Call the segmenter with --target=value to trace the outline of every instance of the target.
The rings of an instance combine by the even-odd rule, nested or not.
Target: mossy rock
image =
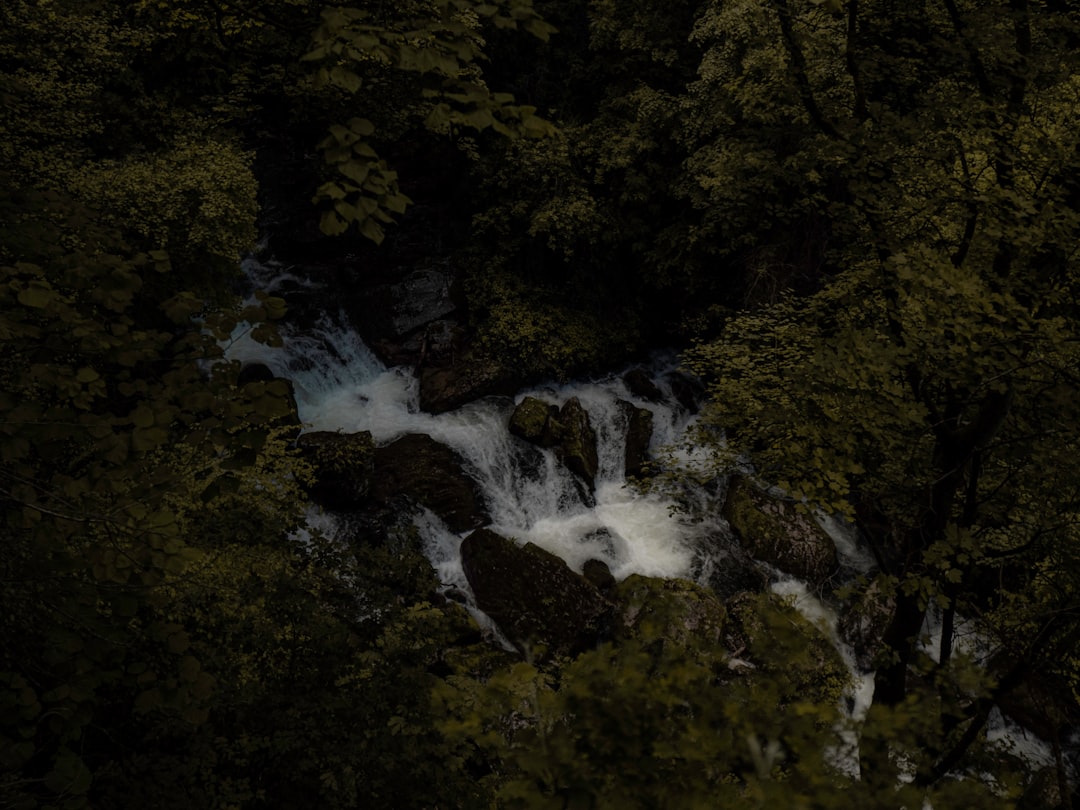
[[[364,507],[371,491],[374,477],[374,443],[370,432],[344,433],[318,431],[302,434],[297,440],[297,445],[305,459],[313,466],[315,479],[309,491],[311,498],[324,507],[338,511],[353,511]]]
[[[740,671],[750,678],[776,679],[784,702],[807,702],[831,706],[836,706],[851,683],[851,674],[832,641],[826,633],[807,619],[785,598],[773,593],[743,593],[730,598],[726,604],[729,621],[726,632],[726,641],[738,657],[753,666]]]
[[[515,408],[511,416],[509,424],[509,433],[531,443],[544,447],[549,447],[556,443],[558,439],[549,430],[549,424],[553,413],[557,413],[557,409],[550,405],[534,397],[525,397]]]
[[[487,613],[518,649],[540,660],[575,654],[592,647],[607,633],[611,618],[612,606],[590,582],[570,569],[562,559],[530,543],[520,546],[513,541],[485,528],[477,530],[464,539],[461,547],[462,565],[479,608]]]
[[[525,397],[511,416],[509,429],[512,434],[541,447],[554,449],[559,460],[572,472],[583,480],[590,492],[595,491],[595,480],[599,466],[596,433],[592,426],[587,412],[576,397],[566,401],[560,409],[545,403],[535,397]]]
[[[819,587],[839,569],[839,562],[835,545],[829,536],[813,519],[806,510],[795,503],[768,496],[741,479],[735,479],[732,483],[722,512],[739,541],[755,559],[764,561],[783,571],[806,581],[815,587]]]
[[[620,622],[616,632],[624,640],[633,639],[647,645],[660,640],[686,647],[693,647],[722,654],[727,612],[723,604],[713,592],[687,580],[651,578],[635,574],[628,577],[616,586],[612,598],[619,610]]]

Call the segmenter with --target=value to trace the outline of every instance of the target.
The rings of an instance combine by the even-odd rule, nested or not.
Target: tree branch
[[[792,14],[787,0],[774,0],[783,39],[791,65],[799,95],[805,109],[816,126],[828,137],[842,141],[842,137],[832,122],[827,119],[816,102],[808,76],[805,57],[796,39],[792,23]]]

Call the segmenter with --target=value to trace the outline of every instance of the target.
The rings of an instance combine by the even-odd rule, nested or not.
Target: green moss
[[[745,651],[740,655],[756,665],[749,678],[775,680],[785,702],[799,702],[827,706],[836,706],[851,685],[851,675],[833,643],[825,633],[802,615],[788,600],[775,594],[743,594],[728,603],[735,642]]]
[[[661,640],[697,649],[719,658],[723,657],[720,646],[727,615],[725,607],[712,592],[687,580],[650,578],[635,574],[628,577],[616,586],[613,598],[622,611],[622,626],[619,632],[621,638],[648,644]]]
[[[509,429],[512,434],[533,442],[543,443],[551,416],[552,407],[533,397],[526,397],[514,410],[509,425]]]

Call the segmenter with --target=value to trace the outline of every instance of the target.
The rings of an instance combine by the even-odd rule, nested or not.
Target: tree
[[[379,110],[389,121],[376,116],[351,118],[346,124],[335,123],[320,145],[326,162],[334,168],[334,175],[318,188],[317,199],[330,203],[320,222],[324,234],[342,234],[354,223],[363,235],[379,244],[383,238],[383,224],[393,222],[392,214],[402,214],[410,200],[398,189],[397,176],[371,145],[378,126],[391,132],[418,120],[430,131],[449,136],[464,128],[480,132],[490,129],[503,136],[543,136],[551,133],[551,126],[535,114],[535,107],[514,104],[512,94],[492,92],[483,80],[479,65],[484,58],[481,22],[503,29],[523,29],[544,40],[553,30],[532,8],[531,0],[504,0],[484,4],[473,0],[425,0],[396,5],[392,11],[364,6],[327,8],[314,37],[314,48],[302,58],[318,65],[314,78],[315,87],[332,86],[352,95],[363,92],[361,98],[382,92],[409,77],[407,97],[396,99]]]
[[[484,680],[456,674],[437,686],[437,698],[447,715],[440,725],[449,737],[472,742],[494,760],[488,781],[501,806],[513,808],[779,807],[865,808],[932,805],[937,808],[1000,808],[1015,788],[1001,764],[995,765],[993,785],[980,772],[949,780],[930,789],[904,778],[921,759],[920,745],[931,695],[892,710],[862,729],[862,745],[874,768],[858,779],[847,729],[838,709],[849,675],[829,640],[786,603],[775,597],[744,594],[725,611],[714,595],[686,582],[664,582],[632,576],[619,585],[618,601],[628,599],[640,623],[635,629],[571,660],[541,666],[524,661],[498,669]],[[737,657],[726,646],[733,641],[739,645]]]
[[[731,320],[720,336],[702,342],[689,356],[690,366],[710,379],[709,425],[729,431],[725,446],[706,428],[702,435],[727,461],[744,452],[760,478],[856,522],[896,591],[896,608],[884,636],[886,651],[877,670],[875,703],[895,708],[904,702],[926,612],[935,603],[944,611],[941,669],[951,661],[955,615],[976,616],[1019,663],[1001,678],[998,690],[1010,688],[1036,662],[1051,661],[1075,636],[1076,477],[1067,460],[1076,448],[1077,336],[1074,304],[1078,278],[1072,247],[1078,232],[1075,22],[1066,10],[1021,2],[910,6],[852,1],[840,6],[779,1],[732,4],[703,15],[697,33],[709,45],[696,95],[719,114],[692,160],[699,178],[701,203],[723,212],[763,188],[764,227],[749,229],[762,278],[799,291],[769,294],[766,306]],[[994,700],[965,696],[944,728],[965,728],[920,779],[935,781],[950,770],[981,727]],[[793,269],[776,227],[784,223],[818,223],[818,234]],[[1000,569],[1014,577],[1006,593],[985,593],[977,582],[985,571]],[[1003,606],[1026,615],[1026,636],[1009,631]],[[739,18],[736,37],[725,25]]]

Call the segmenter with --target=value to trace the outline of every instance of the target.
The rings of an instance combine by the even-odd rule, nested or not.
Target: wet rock
[[[595,480],[598,470],[597,437],[591,425],[588,414],[575,396],[568,400],[559,411],[555,433],[559,441],[555,451],[567,468],[585,481],[590,491],[595,490]]]
[[[739,541],[755,559],[763,560],[788,573],[805,580],[814,587],[819,587],[838,570],[839,564],[835,546],[831,539],[810,516],[793,503],[768,496],[740,479],[732,482],[723,510],[723,514]]]
[[[608,594],[617,584],[615,579],[610,570],[609,566],[601,560],[595,559],[590,559],[583,565],[583,576],[603,594]]]
[[[895,597],[884,593],[879,579],[875,578],[861,586],[839,618],[838,629],[840,636],[854,651],[857,666],[865,672],[874,669],[874,660],[883,647],[881,640],[895,609]]]
[[[521,384],[521,379],[513,372],[490,360],[482,359],[467,351],[453,365],[424,367],[419,372],[419,401],[421,410],[434,414],[447,412],[484,396],[495,395],[512,396]]]
[[[671,388],[673,395],[682,407],[692,414],[698,413],[705,398],[705,388],[698,379],[678,370],[667,374],[666,379]]]
[[[337,433],[323,431],[302,434],[297,440],[297,445],[303,455],[313,466],[316,479],[309,492],[312,499],[324,507],[338,511],[352,511],[363,507],[371,491],[374,474],[374,443],[370,432],[350,433]]]
[[[372,340],[371,349],[381,361],[388,366],[403,366],[449,368],[455,364],[464,342],[464,328],[454,320],[440,319],[429,323],[423,328],[400,340],[388,338]]]
[[[377,285],[366,290],[354,303],[354,315],[356,322],[364,324],[364,331],[370,336],[398,340],[421,329],[432,322],[447,317],[457,309],[451,295],[451,274],[436,268],[427,267],[413,270],[395,283]]]
[[[434,268],[417,269],[400,282],[391,287],[392,308],[389,313],[392,333],[398,335],[404,335],[454,312],[456,307],[451,295],[451,274]]]
[[[576,397],[569,399],[560,410],[533,397],[526,397],[516,408],[511,417],[509,428],[511,433],[541,447],[553,448],[560,461],[572,472],[584,481],[589,496],[595,491],[595,480],[598,470],[597,435],[592,426],[587,412]]]
[[[606,556],[610,559],[616,559],[625,554],[626,540],[608,527],[601,527],[582,536],[579,541],[584,547],[592,546],[601,554]]]
[[[631,393],[639,398],[659,403],[665,398],[646,371],[640,368],[635,368],[625,373],[622,379]]]
[[[525,397],[515,408],[511,416],[509,424],[509,433],[533,444],[543,447],[550,447],[559,441],[550,428],[551,418],[557,417],[558,409],[534,397]]]
[[[399,495],[403,495],[427,508],[443,520],[453,532],[463,532],[486,524],[489,520],[478,484],[464,472],[464,462],[456,452],[424,434],[410,434],[375,450],[375,481],[373,495],[379,500],[389,502]]]
[[[768,585],[768,575],[761,565],[754,560],[743,547],[730,540],[717,539],[700,572],[694,577],[699,581],[703,578],[718,597],[725,600],[743,592],[763,592]]]
[[[606,631],[610,620],[611,606],[591,583],[571,570],[560,558],[530,543],[520,546],[488,529],[479,529],[468,536],[461,545],[462,565],[479,607],[488,614],[519,650],[528,651],[543,661],[561,655],[572,655],[594,646]]]
[[[625,457],[625,476],[639,476],[643,471],[648,455],[648,449],[651,441],[653,429],[653,412],[647,409],[635,407],[630,403],[620,400],[619,406],[625,414],[627,419]]]
[[[464,592],[456,588],[450,588],[445,591],[444,595],[446,599],[462,605],[468,605],[468,597]]]
[[[625,639],[633,638],[646,644],[659,640],[682,646],[704,647],[719,653],[722,649],[727,613],[723,604],[711,591],[687,580],[650,578],[635,574],[618,584],[612,597],[619,611],[618,636]]]

